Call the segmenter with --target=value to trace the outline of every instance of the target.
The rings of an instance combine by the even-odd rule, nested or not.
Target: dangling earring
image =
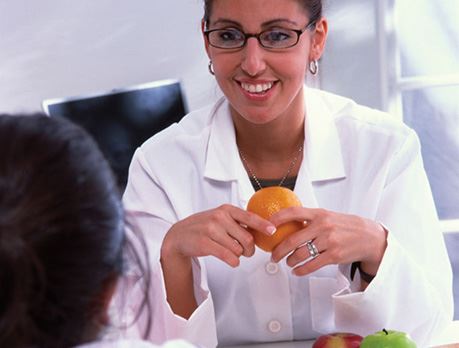
[[[309,70],[313,76],[317,75],[319,70],[319,65],[317,60],[313,60],[309,62]]]
[[[208,65],[208,69],[211,75],[215,75],[213,68],[212,61],[210,60]]]

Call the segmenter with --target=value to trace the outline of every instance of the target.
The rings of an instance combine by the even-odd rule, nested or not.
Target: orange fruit
[[[263,218],[268,219],[274,214],[287,207],[302,206],[301,202],[294,192],[290,189],[278,186],[273,186],[271,187],[263,188],[254,193],[250,199],[247,206],[247,210],[257,214]],[[254,237],[255,244],[264,251],[270,252],[282,241],[291,234],[303,228],[303,223],[296,221],[292,221],[278,226],[276,231],[271,237],[266,234],[249,228],[249,231]]]

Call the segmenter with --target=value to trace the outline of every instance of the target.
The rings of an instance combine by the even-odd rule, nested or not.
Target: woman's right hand
[[[268,236],[275,232],[275,226],[271,223],[255,214],[244,210],[232,205],[226,204],[217,208],[194,214],[174,224],[169,230],[164,238],[161,250],[161,258],[187,258],[211,255],[233,267],[239,266],[239,259],[241,255],[248,257],[252,256],[255,252],[255,248],[253,236],[246,228],[249,227],[259,231],[264,231]]]
[[[275,226],[270,222],[252,213],[231,205],[226,204],[217,208],[194,214],[174,224],[169,230],[164,238],[161,249],[161,261],[167,293],[167,299],[174,313],[188,319],[197,307],[197,303],[194,295],[192,261],[192,257],[207,256],[211,255],[233,267],[238,267],[240,255],[251,257],[255,251],[254,239],[247,227],[266,232],[269,236],[275,232]]]

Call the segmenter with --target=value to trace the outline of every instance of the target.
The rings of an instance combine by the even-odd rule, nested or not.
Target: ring
[[[315,245],[312,241],[308,241],[306,244],[307,247],[310,254],[312,258],[316,258],[320,253]]]

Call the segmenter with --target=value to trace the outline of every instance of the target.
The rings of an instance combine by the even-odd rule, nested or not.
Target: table
[[[314,342],[314,340],[309,340],[307,341],[293,341],[279,342],[261,343],[242,345],[238,345],[223,347],[226,348],[311,348]]]
[[[438,339],[434,341],[434,347],[451,348],[459,348],[459,320],[457,320],[452,322]]]
[[[453,321],[450,325],[440,337],[434,341],[434,345],[433,348],[459,348],[459,321]],[[315,340],[309,340],[307,341],[298,341],[278,342],[262,343],[241,345],[228,346],[224,348],[311,348]]]

